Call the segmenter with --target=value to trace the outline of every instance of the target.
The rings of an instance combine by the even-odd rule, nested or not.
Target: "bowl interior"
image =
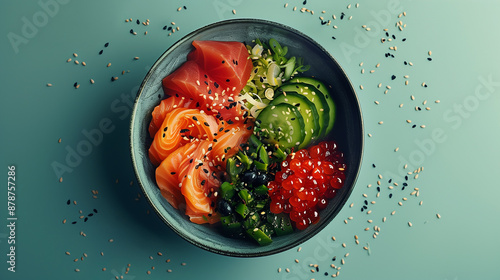
[[[162,220],[178,234],[190,242],[209,251],[230,256],[249,257],[268,255],[289,249],[307,240],[327,225],[339,212],[347,200],[355,184],[361,162],[363,143],[363,129],[361,113],[357,97],[345,73],[329,53],[307,36],[289,27],[269,21],[250,19],[239,19],[219,22],[202,28],[189,34],[170,47],[155,63],[145,78],[138,92],[131,120],[131,153],[135,171],[140,185],[150,203]],[[271,245],[260,247],[250,241],[228,238],[221,235],[216,226],[192,224],[183,213],[173,208],[162,196],[156,184],[154,174],[155,168],[148,159],[148,150],[152,140],[148,133],[148,127],[151,120],[151,112],[164,96],[161,84],[162,79],[186,61],[187,54],[193,49],[191,42],[197,40],[239,41],[250,44],[256,37],[264,42],[274,37],[283,46],[288,46],[290,56],[304,57],[304,63],[312,66],[305,74],[319,79],[331,86],[331,91],[337,107],[337,115],[334,129],[328,137],[337,141],[345,154],[348,166],[345,184],[337,195],[321,213],[321,218],[319,223],[304,230],[282,237],[275,237]]]

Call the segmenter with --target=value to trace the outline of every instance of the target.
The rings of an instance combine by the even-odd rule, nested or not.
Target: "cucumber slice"
[[[263,143],[268,144],[278,144],[284,149],[298,147],[303,141],[305,136],[304,127],[304,121],[302,116],[298,109],[291,105],[286,103],[280,103],[280,104],[268,106],[264,109],[262,111],[257,118],[257,120],[260,124],[260,137]]]
[[[268,105],[275,105],[281,103],[287,103],[291,105],[296,107],[304,118],[305,138],[301,145],[299,145],[299,149],[305,148],[307,146],[313,141],[317,139],[319,135],[320,131],[319,120],[319,116],[315,105],[308,98],[303,95],[293,92],[289,92],[291,93],[281,94],[273,99],[273,101]]]
[[[328,88],[323,82],[311,77],[296,77],[289,81],[289,83],[305,83],[311,85],[312,85],[324,95],[326,101],[329,106],[330,110],[329,115],[329,123],[326,130],[326,134],[328,134],[333,128],[335,120],[336,112],[336,106]]]
[[[323,94],[313,86],[303,83],[288,83],[278,88],[278,94],[282,94],[284,92],[287,94],[294,92],[300,94],[304,96],[315,105],[319,116],[319,120],[320,132],[319,137],[323,137],[326,135],[326,131],[330,121],[330,109]]]

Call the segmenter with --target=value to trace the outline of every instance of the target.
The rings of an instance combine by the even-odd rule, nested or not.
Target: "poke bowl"
[[[138,182],[148,201],[162,220],[176,233],[192,244],[214,253],[237,257],[253,257],[270,255],[290,249],[308,240],[327,226],[342,209],[355,185],[361,163],[363,148],[363,127],[361,111],[356,94],[346,74],[330,53],[305,34],[279,23],[256,19],[237,19],[218,22],[201,28],[183,37],[162,54],[146,75],[137,94],[131,119],[130,136],[131,159]],[[206,85],[209,94],[215,94],[221,84],[231,79],[212,81],[212,72],[206,71],[209,56],[198,49],[222,50],[226,47],[210,46],[203,42],[229,43],[240,42],[248,58],[237,60],[215,58],[222,66],[237,69],[248,67],[252,71],[242,70],[241,87],[232,87],[234,94],[222,96],[232,90],[230,85],[214,99],[226,103],[216,108],[207,105],[214,103],[213,95],[201,96],[199,100],[185,101],[180,86],[175,88],[165,81],[190,80],[192,88]],[[325,198],[315,193],[314,203],[302,204],[315,218],[296,218],[301,209],[296,211],[292,222],[290,208],[302,199],[293,196],[317,183],[315,177],[325,181],[330,194]],[[300,171],[289,167],[291,161],[298,167],[296,157],[304,164],[322,160],[335,170],[330,172],[325,169],[308,169],[302,179],[296,179]],[[201,215],[191,197],[200,195],[200,188],[205,190],[201,198],[210,202],[208,214]],[[255,60],[260,57],[269,58],[264,71],[268,76],[259,77]],[[170,113],[158,120],[160,103],[179,99],[170,105]],[[231,156],[215,155],[205,162],[225,140],[224,153],[231,150]],[[281,59],[292,68],[280,65],[271,70],[272,59]],[[175,141],[176,152],[163,147]],[[183,135],[173,140],[164,139],[179,132]],[[275,198],[285,192],[289,194],[285,201]],[[292,177],[296,180],[295,191],[290,183]],[[197,78],[183,78],[195,72]],[[207,133],[213,126],[217,126],[215,133]],[[257,175],[265,178],[255,184]],[[260,90],[267,85],[273,90]],[[207,98],[211,100],[205,105],[200,106]],[[230,115],[238,110],[239,117]],[[253,91],[262,92],[258,98]],[[211,181],[210,191],[205,187]],[[238,74],[230,80],[238,80]],[[232,128],[241,123],[241,128]],[[186,126],[178,127],[182,121]],[[294,97],[298,102],[292,103]]]

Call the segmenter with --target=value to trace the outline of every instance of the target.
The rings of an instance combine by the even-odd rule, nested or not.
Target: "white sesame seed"
[[[412,223],[410,222],[408,222],[409,227],[412,227]]]
[[[436,214],[436,216],[439,220],[441,217],[441,215],[440,214]]]

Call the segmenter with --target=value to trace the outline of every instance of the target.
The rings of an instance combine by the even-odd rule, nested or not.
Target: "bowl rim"
[[[183,43],[190,40],[198,34],[215,27],[237,23],[256,23],[272,26],[292,32],[313,44],[329,57],[330,59],[340,71],[348,84],[347,87],[353,96],[356,113],[359,117],[360,131],[356,138],[360,138],[360,146],[358,166],[349,189],[338,205],[338,212],[334,214],[326,226],[338,215],[345,205],[351,194],[356,184],[362,165],[364,150],[364,120],[358,96],[352,83],[345,71],[335,58],[323,46],[307,35],[300,31],[294,28],[284,24],[264,19],[248,18],[240,18],[236,19],[231,19],[214,22],[194,30],[185,35],[180,39],[175,42],[162,53],[150,68],[142,81],[135,98],[130,119],[129,134],[129,150],[135,175],[141,190],[149,203],[156,213],[165,224],[178,235],[190,243],[198,247],[213,253],[233,257],[258,257],[276,254],[290,249],[310,239],[321,231],[324,227],[310,232],[302,238],[280,247],[269,250],[261,250],[257,252],[247,253],[239,253],[235,251],[224,250],[208,246],[201,242],[194,240],[172,225],[168,219],[161,212],[158,206],[153,202],[142,181],[141,176],[136,163],[134,141],[135,120],[137,116],[137,112],[138,102],[145,86],[164,58],[177,47]],[[256,248],[265,248],[265,246],[256,246]]]

